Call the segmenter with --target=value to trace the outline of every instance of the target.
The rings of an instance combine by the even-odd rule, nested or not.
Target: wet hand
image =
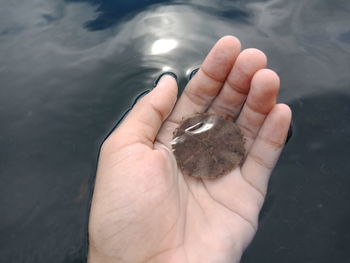
[[[102,146],[99,161],[89,223],[89,262],[132,262],[187,262],[192,263],[201,262],[230,263],[239,261],[244,250],[251,241],[256,231],[258,223],[258,215],[265,197],[269,178],[284,145],[291,119],[291,111],[287,105],[275,103],[279,88],[279,78],[272,70],[266,69],[267,58],[261,51],[254,49],[240,50],[240,42],[235,37],[224,37],[218,41],[208,55],[197,73],[188,84],[177,102],[178,87],[175,80],[170,75],[165,75],[154,89],[137,103],[119,127],[112,133]],[[211,112],[233,118],[240,127],[246,140],[246,156],[243,164],[221,178],[213,180],[199,179],[183,175],[178,168],[170,146],[174,130],[185,117],[204,111]]]

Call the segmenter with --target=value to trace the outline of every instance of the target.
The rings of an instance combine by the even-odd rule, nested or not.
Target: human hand
[[[266,57],[260,50],[248,49],[240,52],[240,43],[235,37],[224,37],[218,41],[206,58],[197,74],[191,79],[177,102],[177,83],[170,75],[164,75],[154,89],[137,103],[126,118],[104,143],[101,149],[89,222],[89,254],[88,259],[90,263],[127,262],[133,263],[150,262],[186,262],[190,263],[205,262],[226,263],[239,262],[244,250],[251,241],[257,229],[259,212],[262,206],[267,189],[268,180],[284,145],[291,119],[291,111],[287,105],[275,103],[279,87],[279,77],[272,71],[266,68]],[[245,138],[246,156],[242,165],[221,178],[212,180],[199,179],[183,175],[177,166],[170,144],[174,130],[183,118],[204,111],[212,112],[228,117],[232,117],[241,128]]]

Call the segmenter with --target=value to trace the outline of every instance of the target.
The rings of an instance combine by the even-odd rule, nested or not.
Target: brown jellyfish
[[[205,113],[201,113],[184,120],[174,132],[174,137],[172,141],[173,152],[179,167],[184,174],[199,178],[211,179],[212,178],[217,178],[226,174],[242,162],[245,154],[244,139],[241,131],[237,124],[218,115]]]

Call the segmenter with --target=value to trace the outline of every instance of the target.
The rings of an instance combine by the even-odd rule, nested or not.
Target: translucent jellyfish
[[[236,167],[241,164],[245,155],[244,139],[241,131],[237,124],[218,115],[205,113],[201,113],[184,120],[174,132],[174,137],[172,141],[172,148],[179,167],[184,174],[198,178],[213,179],[224,175],[231,171]]]

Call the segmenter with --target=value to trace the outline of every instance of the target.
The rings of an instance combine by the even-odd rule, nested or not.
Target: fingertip
[[[278,75],[273,71],[269,69],[259,69],[254,75],[252,79],[251,84],[250,93],[248,94],[247,103],[251,109],[257,112],[264,114],[268,114],[276,104],[277,97],[279,90],[280,81]]]
[[[166,72],[161,75],[157,81],[155,87],[157,87],[162,86],[160,87],[169,86],[177,86],[177,77],[174,73],[170,72]]]
[[[236,37],[231,35],[226,35],[219,39],[217,43],[218,43],[233,47],[239,50],[241,50],[241,44],[240,40]]]
[[[162,74],[157,83],[155,87],[149,95],[149,97],[145,96],[150,104],[155,105],[153,106],[158,109],[162,117],[162,122],[166,119],[172,110],[176,102],[177,98],[178,90],[177,79],[175,74],[165,73],[167,74]]]
[[[168,74],[166,74],[162,76],[159,81],[155,88],[155,89],[160,91],[160,92],[165,95],[161,96],[165,99],[165,102],[168,101],[168,103],[172,105],[173,108],[177,98],[178,90],[177,78],[172,75]]]
[[[267,59],[265,54],[261,51],[253,48],[249,48],[242,51],[238,56],[235,62],[233,69],[232,74],[229,75],[229,79],[230,83],[238,83],[242,86],[247,86],[246,88],[249,90],[250,83],[255,74],[260,70],[266,67],[267,63]]]
[[[274,71],[270,69],[264,68],[262,68],[255,73],[253,77],[252,82],[255,82],[260,81],[260,82],[265,84],[265,86],[273,86],[273,87],[278,89],[280,85],[280,79],[277,73]]]
[[[163,80],[163,77],[170,76],[177,82],[178,77],[177,76],[174,72],[168,71],[166,72],[164,72],[159,75],[154,82],[153,86],[156,87],[162,78]]]
[[[218,40],[209,53],[201,66],[201,71],[205,72],[206,77],[209,77],[217,82],[223,82],[226,80],[227,76],[231,70],[233,65],[235,62],[240,52],[241,47],[240,43],[238,39],[232,36],[225,36]]]
[[[287,137],[288,132],[290,125],[292,116],[292,112],[289,106],[285,104],[281,103],[282,104],[276,104],[271,111],[268,116],[264,124],[262,129],[262,133],[266,135],[263,136],[267,137],[271,136],[275,138],[275,140],[280,141],[284,141]]]
[[[290,107],[287,104],[281,103],[275,105],[275,110],[279,113],[280,117],[281,118],[283,122],[290,124],[292,117],[292,111]]]
[[[266,54],[262,51],[258,49],[254,48],[249,48],[245,49],[241,52],[240,57],[244,57],[245,61],[246,60],[250,58],[253,58],[255,62],[255,64],[257,64],[262,68],[266,67],[267,63],[267,58]]]

